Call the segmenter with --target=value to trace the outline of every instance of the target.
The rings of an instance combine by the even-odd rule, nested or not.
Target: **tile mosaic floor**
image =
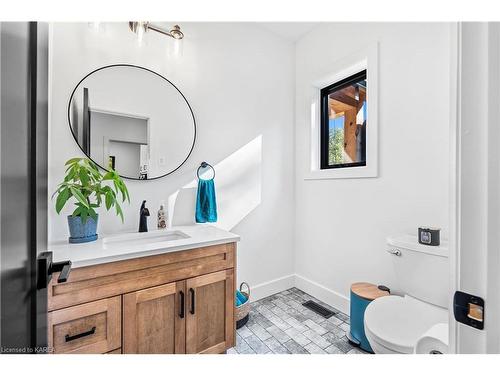
[[[360,354],[365,352],[351,345],[344,334],[349,331],[349,317],[337,310],[296,288],[292,288],[252,303],[249,321],[247,325],[237,330],[236,346],[228,350],[228,354]],[[302,306],[306,300],[312,300],[337,313],[328,319]]]

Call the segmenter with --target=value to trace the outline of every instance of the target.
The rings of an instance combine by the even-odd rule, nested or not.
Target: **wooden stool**
[[[350,331],[347,336],[350,342],[356,345],[359,345],[361,349],[369,352],[373,352],[365,335],[364,324],[364,316],[365,310],[369,303],[377,298],[390,295],[390,291],[379,289],[379,286],[369,283],[359,282],[351,285],[350,298]]]

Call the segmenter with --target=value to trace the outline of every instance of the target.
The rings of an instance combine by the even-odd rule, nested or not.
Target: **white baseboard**
[[[251,292],[251,299],[254,301],[261,299],[274,294],[290,288],[294,287],[295,276],[296,275],[292,274],[253,286]]]
[[[295,287],[330,305],[335,308],[346,314],[349,314],[349,310],[350,302],[349,298],[322,285],[297,274],[295,274]]]
[[[292,274],[253,286],[251,291],[251,295],[253,302],[258,300],[290,288],[295,287],[330,305],[335,308],[346,314],[349,314],[349,298],[322,285],[297,274]]]

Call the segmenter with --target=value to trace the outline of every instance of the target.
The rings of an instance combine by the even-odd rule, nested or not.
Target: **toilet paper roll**
[[[439,353],[448,354],[448,335],[449,337],[448,324],[446,323],[439,323],[434,325],[420,337],[417,341],[414,352],[417,354],[432,354],[436,351]]]

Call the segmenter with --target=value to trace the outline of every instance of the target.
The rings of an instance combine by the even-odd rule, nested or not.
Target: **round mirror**
[[[90,73],[81,80],[73,91],[68,106],[68,119],[71,130],[76,141],[84,153],[103,169],[113,168],[123,177],[133,179],[155,179],[172,173],[186,161],[193,149],[196,135],[196,126],[192,109],[184,96],[175,85],[159,74],[148,69],[131,65],[119,64],[100,68]]]

